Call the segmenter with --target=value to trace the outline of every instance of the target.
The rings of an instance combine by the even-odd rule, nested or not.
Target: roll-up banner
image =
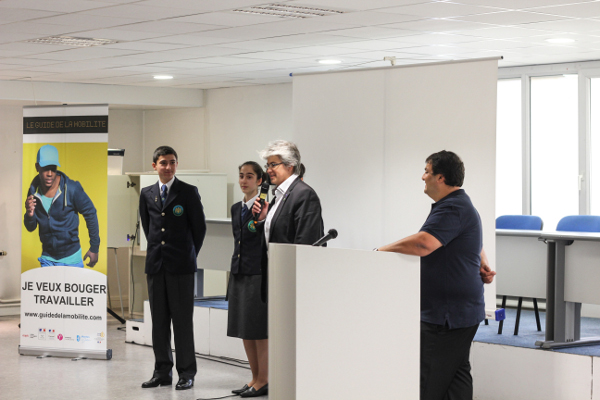
[[[111,359],[112,352],[107,346],[107,284],[106,273],[108,107],[108,105],[90,105],[23,107],[23,215],[22,238],[21,313],[21,334],[19,352],[23,355],[44,355],[104,359]]]

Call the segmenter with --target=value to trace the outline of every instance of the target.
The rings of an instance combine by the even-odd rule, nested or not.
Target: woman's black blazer
[[[314,190],[298,177],[290,186],[282,199],[277,199],[280,203],[271,221],[269,237],[269,243],[286,243],[311,245],[324,236],[324,226],[322,218],[320,200]],[[263,300],[267,299],[268,266],[267,247],[263,236],[262,277],[261,293]],[[259,225],[260,230],[264,230],[264,223]]]

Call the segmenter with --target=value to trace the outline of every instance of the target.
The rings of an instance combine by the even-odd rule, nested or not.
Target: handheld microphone
[[[261,205],[261,211],[263,206],[264,208],[265,201],[267,197],[270,186],[270,180],[269,175],[265,173],[264,176],[263,181],[261,185],[259,198]],[[253,220],[256,225],[258,218],[260,214],[260,211],[258,214],[254,214],[253,216]]]
[[[334,239],[338,236],[338,233],[336,229],[330,229],[327,234],[320,239],[311,246],[324,246],[329,240]]]

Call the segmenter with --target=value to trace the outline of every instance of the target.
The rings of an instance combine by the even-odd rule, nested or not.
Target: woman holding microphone
[[[301,162],[299,150],[295,144],[287,141],[280,140],[270,143],[259,155],[267,161],[266,171],[270,178],[271,185],[276,185],[273,200],[262,207],[259,200],[255,200],[253,212],[258,215],[260,223],[256,226],[263,233],[262,280],[261,292],[263,299],[267,300],[267,290],[268,244],[273,243],[312,244],[324,236],[324,227],[321,212],[321,204],[316,192],[300,178],[299,174],[305,170]]]
[[[234,245],[228,289],[229,310],[228,315],[228,336],[242,338],[252,374],[252,380],[241,388],[231,391],[243,397],[255,397],[267,394],[268,388],[268,348],[267,305],[261,299],[261,235],[256,229],[251,210],[263,180],[263,171],[258,163],[250,161],[242,164],[239,168],[239,185],[244,195],[243,200],[233,205],[231,211]]]

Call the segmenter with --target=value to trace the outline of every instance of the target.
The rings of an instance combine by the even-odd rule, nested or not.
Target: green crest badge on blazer
[[[173,209],[173,214],[176,216],[181,216],[183,214],[184,210],[182,206],[180,205],[176,205]]]
[[[256,233],[256,225],[254,221],[252,219],[248,224],[247,226],[249,231],[254,233],[255,231]]]

